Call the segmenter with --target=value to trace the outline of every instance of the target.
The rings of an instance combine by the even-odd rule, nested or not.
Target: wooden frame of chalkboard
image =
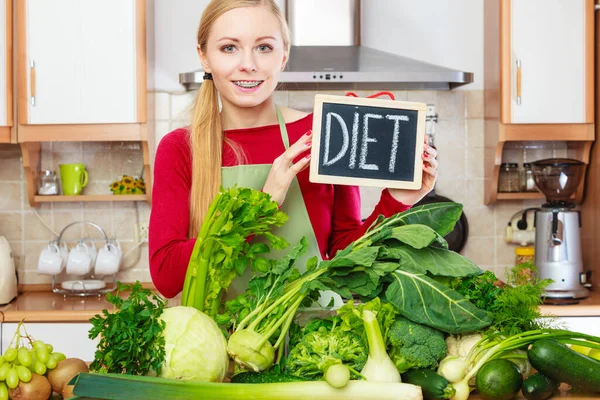
[[[315,96],[311,158],[309,178],[311,182],[419,190],[421,188],[423,164],[421,156],[424,148],[426,104],[423,103],[319,94]]]

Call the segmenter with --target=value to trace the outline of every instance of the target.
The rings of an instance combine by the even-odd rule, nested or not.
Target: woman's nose
[[[243,52],[242,57],[240,61],[239,68],[242,71],[253,72],[257,70],[255,61],[254,56],[252,52]]]

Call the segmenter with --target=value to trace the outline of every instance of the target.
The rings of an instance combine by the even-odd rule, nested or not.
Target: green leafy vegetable
[[[222,190],[213,201],[202,224],[187,270],[181,304],[185,306],[191,306],[214,318],[217,314],[223,290],[227,289],[236,276],[241,276],[249,264],[256,270],[264,272],[269,269],[270,262],[262,256],[271,250],[268,244],[246,240],[252,236],[264,236],[273,249],[283,249],[289,245],[286,241],[270,232],[271,228],[282,226],[287,220],[287,215],[279,210],[278,204],[266,193],[248,188],[235,187]]]
[[[440,248],[433,247],[421,248],[418,249],[407,246],[398,246],[381,249],[379,259],[393,259],[398,260],[398,267],[409,272],[425,273],[429,273],[435,276],[456,277],[465,277],[480,273],[480,269],[471,261],[457,253]]]
[[[385,293],[385,298],[397,308],[405,316],[415,322],[429,326],[448,333],[456,333],[471,332],[490,325],[491,319],[485,311],[479,309],[457,292],[445,286],[424,274],[407,272],[402,270],[397,270],[391,273],[393,280]]]
[[[458,280],[458,283],[454,283],[453,287],[467,299],[481,309],[489,311],[495,302],[502,289],[494,283],[498,280],[493,272],[488,270],[482,274],[477,276],[468,277],[464,279]]]
[[[144,289],[138,281],[132,285],[124,285],[118,282],[116,294],[107,293],[107,300],[114,305],[113,313],[103,309],[102,315],[97,315],[89,320],[93,326],[89,333],[90,340],[99,338],[94,360],[89,367],[93,370],[103,372],[110,372],[135,375],[145,375],[152,371],[160,373],[165,357],[165,341],[162,333],[166,325],[159,319],[167,304],[165,300],[148,289]],[[125,300],[119,296],[130,291],[129,297]]]
[[[318,290],[333,290],[349,300],[355,292],[367,301],[385,292],[387,300],[402,314],[413,320],[447,332],[459,332],[475,330],[489,325],[490,320],[486,313],[476,308],[456,292],[434,281],[423,274],[403,271],[400,259],[392,249],[400,247],[405,250],[402,254],[423,250],[428,243],[433,246],[444,242],[436,237],[449,230],[460,216],[462,205],[453,203],[427,205],[381,220],[370,228],[367,233],[338,253],[332,259],[318,264],[315,258],[310,260],[305,273],[301,275],[293,265],[299,255],[306,251],[306,240],[302,241],[283,259],[278,262],[267,272],[251,279],[246,294],[226,304],[226,313],[217,317],[218,322],[235,330],[228,341],[228,352],[241,367],[264,372],[275,360],[275,353],[280,361],[284,340],[298,307],[318,298]],[[453,275],[472,275],[482,273],[479,268],[463,257],[442,247],[435,247],[436,257],[425,258],[423,262],[435,265],[422,265],[423,272],[443,273],[445,259],[451,260],[448,268]],[[425,232],[426,239],[408,239],[410,232]],[[407,228],[407,222],[431,224]],[[415,249],[404,242],[411,243],[420,249]]]
[[[498,279],[493,272],[487,271],[480,275],[457,280],[450,280],[449,285],[471,302],[481,309],[487,311],[492,321],[488,329],[489,334],[510,336],[523,332],[548,327],[552,320],[543,318],[539,310],[546,288],[552,281],[548,279],[541,280],[536,277],[537,268],[533,263],[527,262],[507,269],[505,285],[501,287],[497,286]]]

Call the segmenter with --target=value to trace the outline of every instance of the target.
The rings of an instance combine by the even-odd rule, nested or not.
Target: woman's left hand
[[[434,187],[437,180],[438,173],[437,169],[438,165],[438,161],[436,159],[438,153],[436,149],[425,143],[424,147],[424,151],[422,155],[423,163],[422,185],[420,189],[416,190],[396,189],[389,188],[390,194],[398,201],[406,205],[413,205],[418,202],[428,194]]]

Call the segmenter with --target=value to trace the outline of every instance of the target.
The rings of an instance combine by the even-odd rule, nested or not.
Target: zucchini
[[[447,379],[438,374],[434,371],[426,369],[413,369],[401,374],[402,382],[420,386],[422,390],[424,399],[430,400],[441,399],[448,399],[454,396],[456,392],[454,388]]]
[[[269,372],[255,373],[257,372],[243,372],[235,375],[231,378],[231,383],[274,383],[297,382],[302,382],[309,381],[309,379],[304,378],[289,374]]]
[[[528,353],[528,358],[533,367],[543,374],[557,381],[562,382],[590,391],[600,391],[600,361],[591,358],[579,353],[556,341],[547,339],[540,339],[533,343]]]
[[[522,392],[524,397],[529,400],[543,400],[551,397],[553,393],[560,386],[560,382],[538,372],[525,379],[522,385]]]

